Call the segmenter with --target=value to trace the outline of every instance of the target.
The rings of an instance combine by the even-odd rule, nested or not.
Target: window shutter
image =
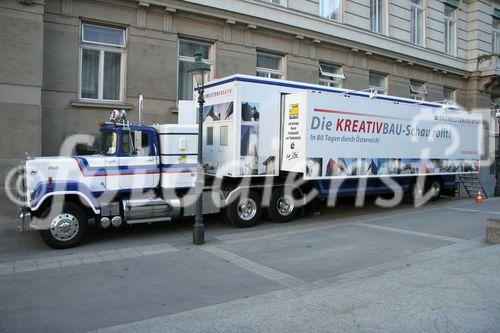
[[[450,6],[456,9],[459,7],[460,1],[461,0],[445,0],[445,4]]]

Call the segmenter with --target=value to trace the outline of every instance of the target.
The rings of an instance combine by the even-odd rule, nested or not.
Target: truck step
[[[461,183],[469,197],[474,197],[477,195],[477,191],[480,190],[482,194],[485,198],[489,198],[488,197],[484,188],[481,181],[476,173],[473,173],[469,174],[458,174],[457,176],[460,182],[456,182],[459,188]]]

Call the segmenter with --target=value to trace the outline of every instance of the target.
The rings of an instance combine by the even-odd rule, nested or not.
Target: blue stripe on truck
[[[188,132],[175,132],[171,133],[159,133],[159,135],[198,135],[198,133]]]
[[[259,79],[250,78],[244,77],[234,77],[229,79],[223,80],[219,82],[215,82],[202,87],[205,89],[231,82],[236,81],[255,83],[278,86],[300,89],[305,89],[313,91],[317,91],[335,93],[341,93],[349,95],[361,97],[370,98],[370,94],[346,90],[342,90],[330,88],[313,87],[296,83],[292,83],[275,81],[270,81]],[[378,95],[371,98],[402,103],[415,105],[416,104],[429,107],[437,108],[441,108],[443,106],[437,103],[433,103],[414,101],[407,99],[398,98],[385,96],[381,95]],[[455,107],[449,107],[449,109],[456,110],[460,110]],[[196,91],[200,88],[195,88]]]
[[[89,167],[88,161],[84,158],[80,157],[74,157],[83,175],[87,177],[111,176],[124,175],[130,175],[151,174],[163,172],[175,173],[176,172],[180,173],[189,172],[196,172],[196,163],[163,164],[157,165],[131,166],[96,167]],[[181,155],[189,155],[187,154],[178,154]]]

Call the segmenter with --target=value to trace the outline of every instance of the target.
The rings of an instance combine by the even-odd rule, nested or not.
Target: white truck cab
[[[126,216],[126,224],[166,220],[180,215],[180,201],[175,198],[162,198],[165,191],[192,189],[196,176],[196,157],[197,129],[195,125],[178,125],[174,124],[146,126],[128,122],[122,113],[122,119],[100,124],[100,138],[97,153],[93,155],[66,157],[51,157],[29,158],[23,162],[22,172],[25,186],[25,202],[21,216],[21,230],[32,229],[40,230],[44,241],[52,247],[67,247],[78,243],[87,226],[79,220],[94,216],[99,227],[106,228],[111,225],[118,227],[122,225]]]

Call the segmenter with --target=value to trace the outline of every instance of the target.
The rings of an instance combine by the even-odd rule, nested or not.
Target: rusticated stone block
[[[492,244],[500,244],[500,219],[493,219],[493,218],[487,220],[486,235],[486,242]]]

